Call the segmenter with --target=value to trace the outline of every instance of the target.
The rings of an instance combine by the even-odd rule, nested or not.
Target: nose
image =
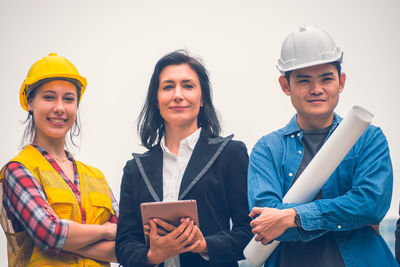
[[[63,101],[61,97],[59,99],[58,97],[54,103],[54,109],[53,109],[56,114],[63,114],[65,110]]]
[[[175,90],[174,99],[175,101],[179,101],[183,100],[183,94],[182,94],[183,92],[182,87],[178,85],[179,86],[176,86]]]
[[[317,82],[311,82],[310,85],[310,94],[315,95],[321,95],[323,92],[323,85]]]

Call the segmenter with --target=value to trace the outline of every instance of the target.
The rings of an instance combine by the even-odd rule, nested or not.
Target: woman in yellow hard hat
[[[52,53],[32,65],[20,90],[20,102],[23,109],[29,112],[24,137],[30,143],[22,151],[2,168],[0,175],[0,194],[3,200],[1,211],[1,223],[7,237],[9,266],[109,266],[109,262],[116,261],[114,252],[118,206],[103,174],[97,169],[75,160],[69,152],[65,150],[67,133],[70,132],[71,138],[79,133],[79,126],[77,122],[77,109],[86,87],[86,79],[80,75],[74,66],[64,58]]]

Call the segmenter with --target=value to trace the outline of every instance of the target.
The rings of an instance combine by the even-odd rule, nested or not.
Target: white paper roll
[[[354,106],[344,118],[337,128],[327,140],[283,198],[283,203],[306,203],[312,201],[317,194],[350,150],[372,121],[373,114],[359,106]],[[255,241],[254,236],[244,250],[244,255],[249,262],[255,266],[261,266],[267,260],[270,255],[279,244],[279,241],[275,241],[265,246],[260,242]]]

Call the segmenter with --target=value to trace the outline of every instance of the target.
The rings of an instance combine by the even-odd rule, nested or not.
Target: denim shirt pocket
[[[336,188],[336,193],[333,197],[339,196],[344,194],[352,188],[353,183],[353,179],[357,164],[357,161],[358,155],[352,155],[350,156],[345,158],[339,165],[331,177],[331,182],[330,184],[335,186]]]

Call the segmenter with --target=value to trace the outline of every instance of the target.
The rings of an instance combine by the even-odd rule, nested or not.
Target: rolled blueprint
[[[283,198],[283,203],[306,203],[312,201],[335,170],[343,159],[366,129],[372,120],[374,114],[359,106],[353,106],[349,113],[347,114],[337,128],[331,135],[301,174]],[[280,242],[276,240],[266,246],[257,241],[253,238],[246,247],[243,252],[248,261],[255,266],[261,266],[268,258]]]

